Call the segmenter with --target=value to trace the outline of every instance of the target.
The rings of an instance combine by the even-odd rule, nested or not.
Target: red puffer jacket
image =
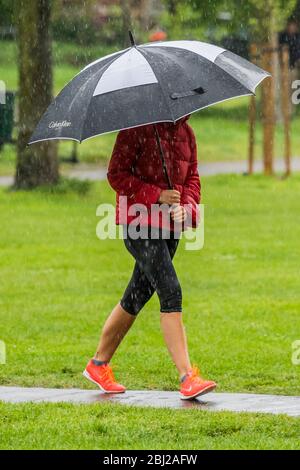
[[[136,206],[130,210],[132,204],[143,204],[146,210],[141,210],[138,221],[141,226],[151,225],[153,226],[167,228],[165,219],[160,212],[157,218],[152,216],[150,222],[150,211],[158,207],[158,200],[163,189],[169,189],[163,171],[161,159],[153,125],[152,124],[120,131],[117,137],[110,162],[107,175],[110,184],[117,193],[116,224],[128,224],[137,218]],[[174,189],[181,193],[181,205],[186,205],[188,216],[186,226],[197,227],[199,216],[198,204],[200,203],[201,187],[197,166],[197,147],[193,130],[186,122],[190,116],[185,116],[174,124],[168,122],[158,123],[157,127],[165,157],[167,169]],[[172,222],[170,229],[175,230]]]

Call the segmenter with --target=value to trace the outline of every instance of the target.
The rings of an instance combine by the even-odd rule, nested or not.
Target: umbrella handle
[[[164,154],[160,139],[156,124],[154,124],[155,134],[156,134],[156,138],[160,152],[160,155],[163,168],[163,171],[167,181],[169,189],[173,189],[173,186],[170,179],[166,165]]]

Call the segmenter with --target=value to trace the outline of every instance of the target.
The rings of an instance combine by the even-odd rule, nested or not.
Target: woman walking
[[[163,122],[156,125],[166,160],[166,169],[162,164],[153,124],[120,131],[115,144],[108,171],[108,181],[117,194],[116,223],[123,225],[125,246],[135,260],[134,272],[121,299],[114,308],[104,325],[96,354],[89,362],[83,375],[101,388],[106,393],[125,393],[125,387],[116,382],[109,363],[122,340],[135,321],[136,317],[155,292],[159,296],[161,327],[166,345],[179,374],[180,382],[180,394],[182,399],[191,399],[213,390],[216,386],[215,382],[206,380],[201,377],[197,368],[191,366],[188,350],[187,341],[182,319],[182,291],[172,261],[178,247],[180,232],[187,226],[197,227],[198,221],[198,207],[201,187],[197,166],[197,153],[195,137],[193,131],[187,122],[189,115],[173,123]],[[167,174],[173,189],[168,189]]]

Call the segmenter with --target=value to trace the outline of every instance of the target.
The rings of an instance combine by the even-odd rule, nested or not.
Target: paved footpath
[[[161,407],[177,409],[190,408],[196,408],[201,410],[218,411],[247,412],[253,412],[277,414],[284,414],[295,417],[300,417],[300,397],[268,395],[233,393],[211,393],[192,401],[184,401],[180,399],[178,392],[162,391],[128,391],[124,394],[118,395],[114,395],[104,394],[97,390],[62,389],[27,388],[13,387],[0,387],[0,401],[12,403],[17,403],[32,402],[36,403],[47,402],[58,403],[63,402],[79,404],[82,403],[88,404],[109,402],[135,406],[161,408]]]
[[[234,161],[214,162],[200,163],[199,166],[199,173],[203,176],[211,176],[221,174],[242,174],[247,172],[247,162],[245,161]],[[83,164],[79,164],[74,166],[74,165],[67,170],[63,170],[63,174],[66,176],[76,178],[81,180],[100,181],[106,179],[106,168],[101,167],[90,164],[91,165]],[[0,176],[0,186],[9,186],[13,184],[13,176]],[[292,172],[300,172],[300,157],[294,157],[292,160]],[[280,159],[274,160],[275,172],[284,172],[284,162]],[[261,161],[256,161],[254,165],[254,172],[258,172],[261,173],[263,169]]]

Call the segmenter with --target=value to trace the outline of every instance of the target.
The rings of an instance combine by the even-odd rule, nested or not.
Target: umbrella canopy
[[[220,47],[203,42],[186,40],[149,43],[142,45],[136,45],[130,32],[131,47],[104,57],[87,66],[69,82],[45,112],[31,138],[29,144],[40,141],[55,139],[72,139],[80,142],[101,134],[142,125],[167,121],[174,122],[182,117],[212,105],[232,98],[255,94],[255,90],[259,83],[270,74],[246,60]]]

